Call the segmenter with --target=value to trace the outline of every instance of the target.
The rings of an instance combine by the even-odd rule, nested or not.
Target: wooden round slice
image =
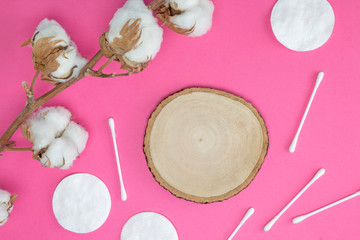
[[[144,150],[149,168],[157,181],[166,189],[176,196],[191,201],[201,203],[208,203],[225,200],[237,194],[249,185],[259,170],[267,153],[268,145],[268,138],[266,126],[261,116],[253,106],[242,98],[223,91],[206,88],[188,88],[172,95],[163,100],[149,118],[144,141]]]

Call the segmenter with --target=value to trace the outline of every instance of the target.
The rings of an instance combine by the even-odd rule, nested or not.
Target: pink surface
[[[0,228],[0,239],[98,239],[117,240],[127,219],[138,212],[152,211],[164,214],[173,222],[181,240],[216,240],[227,239],[249,207],[255,207],[255,213],[233,239],[358,239],[360,232],[359,224],[360,199],[354,199],[296,225],[291,223],[292,217],[305,213],[356,191],[360,186],[359,135],[360,69],[359,64],[360,46],[359,15],[360,1],[349,0],[330,1],[336,16],[335,28],[332,37],[324,46],[314,51],[301,53],[286,49],[275,39],[270,26],[270,13],[276,1],[255,0],[251,1],[214,1],[215,7],[213,27],[209,33],[202,37],[193,39],[178,35],[165,28],[162,49],[147,69],[140,74],[114,79],[85,78],[50,101],[47,106],[62,105],[68,108],[79,122],[88,129],[90,136],[87,147],[70,170],[47,169],[31,158],[31,153],[7,152],[0,159],[0,188],[19,195],[9,221]],[[270,144],[269,151],[261,170],[249,187],[236,196],[224,202],[202,205],[178,199],[157,184],[148,169],[142,149],[144,133],[149,115],[164,97],[176,91],[191,86],[202,86],[222,89],[244,97],[255,105],[265,119],[269,132]],[[26,1],[1,1],[0,28],[0,67],[1,73],[0,104],[0,134],[4,131],[25,105],[25,96],[20,81],[30,81],[34,73],[30,47],[20,48],[20,43],[31,37],[39,21],[46,17],[56,19],[69,33],[83,55],[90,57],[98,51],[98,38],[118,7],[122,6],[124,0],[94,1],[44,1],[40,0]],[[112,197],[112,210],[105,224],[95,232],[81,235],[64,230],[57,222],[52,211],[52,195],[57,184],[66,176],[80,172],[95,174],[107,184]],[[115,160],[107,118],[113,116],[117,124],[118,143],[124,180],[127,188],[128,199],[125,203],[121,201]],[[287,149],[295,133],[313,88],[318,71],[325,71],[325,77],[318,91],[300,137],[295,153],[290,154]],[[269,232],[263,232],[264,225],[285,206],[312,177],[320,167],[326,168],[326,174],[315,183],[279,220]],[[38,96],[52,87],[43,82],[37,84],[35,91]],[[18,146],[30,146],[18,131],[12,139],[18,142]],[[108,69],[109,73],[118,70],[118,64],[112,64]]]

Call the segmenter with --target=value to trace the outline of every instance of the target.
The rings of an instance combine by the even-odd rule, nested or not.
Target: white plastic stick
[[[269,231],[271,228],[284,212],[300,197],[313,183],[325,173],[325,169],[323,168],[321,168],[309,182],[294,198],[282,209],[280,213],[279,213],[271,220],[265,225],[264,229],[265,231]]]
[[[254,212],[254,208],[249,208],[248,210],[241,221],[240,222],[239,224],[231,235],[228,239],[229,240],[231,240],[235,235],[241,227]]]
[[[114,146],[115,156],[116,158],[118,171],[120,183],[121,197],[122,201],[126,201],[127,197],[126,191],[125,188],[122,177],[121,169],[120,164],[118,152],[116,140],[115,125],[114,120],[113,118],[109,118],[109,124],[112,136]]]
[[[355,197],[360,196],[360,191],[357,192],[349,196],[337,201],[326,206],[316,210],[310,213],[296,217],[292,220],[294,224],[296,224],[302,221],[311,216],[328,209],[341,203],[351,199]]]
[[[316,83],[309,101],[303,116],[301,122],[295,135],[289,147],[289,150],[292,154],[295,150],[298,139],[300,133],[311,105],[317,90],[324,76],[324,74],[323,72],[319,72],[316,81]]]

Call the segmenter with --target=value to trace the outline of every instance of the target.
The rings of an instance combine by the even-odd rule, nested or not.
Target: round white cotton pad
[[[335,17],[331,6],[327,0],[278,0],[273,8],[271,16],[271,24],[274,34],[278,41],[288,48],[297,51],[308,51],[313,50],[323,45],[331,36],[335,22]]]
[[[111,199],[110,194],[105,184],[98,178],[90,174],[80,173],[71,175],[65,178],[60,182],[55,191],[53,197],[53,210],[56,218],[62,227],[72,232],[79,233],[87,233],[98,229],[106,220],[109,214],[111,207]]]
[[[170,221],[165,217],[157,213],[151,212],[143,212],[133,216],[127,221],[122,230],[121,235],[121,240],[178,240],[178,236],[176,230]]]

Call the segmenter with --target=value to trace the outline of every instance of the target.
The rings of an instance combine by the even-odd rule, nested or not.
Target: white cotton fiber
[[[155,57],[160,48],[162,41],[163,30],[157,23],[157,19],[152,15],[152,11],[148,9],[142,0],[128,0],[122,8],[118,9],[113,18],[110,22],[110,26],[108,34],[108,39],[111,44],[115,38],[122,38],[119,33],[128,20],[132,19],[131,23],[139,18],[141,19],[140,28],[141,32],[141,36],[139,42],[139,46],[135,49],[128,51],[124,56],[130,60],[135,62],[142,63],[146,62]]]
[[[64,40],[56,45],[67,46],[70,42],[70,38],[67,34],[66,32],[57,21],[53,20],[50,20],[46,18],[40,22],[36,29],[35,33],[36,35],[34,39],[33,39],[35,44],[40,38],[55,37],[51,39],[51,41],[58,40]]]
[[[71,122],[67,127],[64,132],[62,136],[62,138],[67,138],[73,141],[75,144],[77,148],[78,153],[81,153],[84,149],[86,145],[88,138],[88,133],[83,127],[78,124],[74,123],[76,122]]]
[[[8,192],[4,190],[0,189],[0,205],[3,203],[7,203],[10,201],[10,197],[12,195]]]
[[[70,168],[72,166],[73,162],[84,149],[88,139],[88,134],[86,130],[78,124],[72,121],[71,120],[71,113],[66,109],[62,107],[48,107],[41,110],[28,120],[27,125],[29,126],[29,130],[33,138],[33,148],[36,159],[40,160],[41,164],[46,167],[66,169]]]
[[[60,65],[57,70],[51,73],[53,79],[58,81],[59,82],[65,82],[70,79],[76,76],[78,76],[82,68],[86,65],[87,61],[86,58],[82,58],[80,54],[77,50],[75,46],[73,46],[69,45],[68,49],[62,54],[59,55],[56,60]]]
[[[130,218],[125,224],[122,230],[121,235],[121,240],[144,240],[142,239],[151,240],[177,240],[179,239],[175,228],[171,222],[164,216],[154,212],[143,212],[135,215]]]
[[[40,48],[49,47],[48,43],[44,43],[37,45],[36,43],[40,38],[55,37],[50,40],[50,42],[57,40],[63,40],[55,45],[55,47],[60,46],[64,49],[58,49],[53,53],[49,53],[46,51],[45,53],[50,54],[59,54],[60,50],[60,55],[54,60],[46,55],[36,55],[35,62],[39,61],[41,66],[45,66],[46,69],[47,65],[56,66],[56,61],[59,65],[58,68],[46,77],[50,78],[58,82],[65,82],[70,79],[78,76],[82,68],[87,64],[87,58],[82,58],[75,45],[73,41],[71,41],[65,30],[54,20],[49,20],[46,18],[41,21],[37,28],[33,38],[33,48]],[[45,52],[37,51],[37,54]]]
[[[177,9],[180,10],[187,10],[192,8],[199,4],[199,1],[201,0],[170,0],[169,3],[174,4],[178,5],[177,6]]]
[[[184,29],[191,29],[194,25],[194,31],[188,35],[191,37],[195,37],[200,36],[204,34],[209,31],[212,25],[212,17],[214,9],[214,4],[209,0],[199,0],[197,4],[186,9],[182,9],[184,13],[170,17],[170,21],[180,27]],[[181,1],[177,0],[178,5],[182,6]]]
[[[9,192],[0,189],[0,226],[4,225],[7,221],[9,217],[9,214],[12,210],[11,195]]]
[[[69,123],[70,122],[71,114],[68,110],[62,107],[47,107],[40,110],[31,120],[31,125],[30,130],[33,136],[34,140],[34,144],[33,149],[37,151],[47,146],[53,139],[61,134]]]
[[[327,42],[331,35],[335,24],[335,16],[331,6],[327,0],[279,0],[274,6],[271,15],[271,26],[274,34],[278,41],[286,47],[295,51],[309,51],[320,47]]]
[[[5,205],[1,204],[0,205],[0,226],[4,225],[7,221],[9,217],[9,212],[8,214],[7,207]]]
[[[89,233],[99,228],[106,221],[111,209],[111,197],[109,191],[104,183],[97,177],[89,174],[80,173],[69,176],[62,180],[56,188],[53,197],[52,203],[54,215],[59,223],[64,229],[77,233]],[[90,238],[80,237],[83,239],[88,239]]]
[[[62,169],[67,169],[71,167],[74,160],[77,158],[78,154],[76,144],[69,139],[61,137],[62,138],[57,138],[52,142],[51,143],[46,151],[42,156],[42,158],[40,158],[40,161],[43,166],[52,167],[56,167]]]

